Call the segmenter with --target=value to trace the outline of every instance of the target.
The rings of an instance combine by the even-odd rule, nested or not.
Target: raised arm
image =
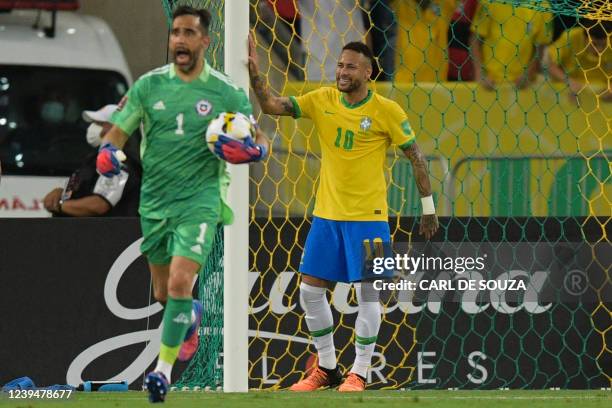
[[[412,166],[414,179],[418,190],[421,196],[423,211],[419,230],[419,234],[424,235],[426,239],[430,239],[434,235],[438,228],[438,222],[433,202],[432,191],[425,159],[421,151],[416,142],[408,146],[404,151],[405,156],[410,160]]]
[[[289,97],[272,96],[266,84],[266,81],[259,71],[257,53],[255,43],[252,34],[249,34],[249,73],[251,86],[254,92],[263,112],[267,114],[277,115],[294,116],[295,114],[295,109],[293,104]]]

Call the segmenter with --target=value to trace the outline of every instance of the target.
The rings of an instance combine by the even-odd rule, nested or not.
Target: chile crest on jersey
[[[212,110],[213,106],[211,102],[207,100],[201,100],[196,103],[195,109],[199,116],[205,116],[209,115]]]

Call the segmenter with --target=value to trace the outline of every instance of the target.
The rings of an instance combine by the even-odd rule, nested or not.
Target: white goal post
[[[223,343],[223,384],[224,392],[248,392],[248,303],[249,299],[248,286],[249,230],[249,165],[229,165],[231,182],[228,193],[228,202],[234,213],[234,223],[224,228],[224,320]],[[225,19],[224,64],[226,74],[240,87],[249,93],[249,81],[247,64],[248,58],[247,40],[249,31],[249,0],[225,0]]]

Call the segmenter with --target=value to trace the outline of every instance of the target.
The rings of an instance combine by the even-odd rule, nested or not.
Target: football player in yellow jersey
[[[399,146],[411,162],[417,186],[422,197],[423,211],[419,232],[429,239],[436,232],[438,225],[425,160],[415,141],[415,137],[405,113],[397,103],[375,93],[368,88],[373,62],[372,53],[365,44],[357,42],[349,43],[343,47],[336,69],[336,88],[323,87],[298,97],[272,97],[259,71],[255,45],[251,37],[249,51],[249,67],[251,84],[264,113],[313,119],[319,137],[322,151],[320,182],[317,193],[311,228],[308,235],[299,270],[301,274],[300,299],[305,311],[305,319],[318,353],[318,365],[306,378],[290,387],[294,391],[310,391],[340,385],[339,391],[363,391],[381,321],[381,311],[378,299],[366,301],[361,293],[364,242],[391,242],[387,211],[387,197],[384,167],[386,152],[391,143]],[[358,313],[355,325],[355,348],[356,356],[352,369],[341,386],[342,375],[337,365],[333,338],[334,324],[326,293],[337,282],[354,283],[358,304]]]
[[[577,97],[580,91],[588,85],[605,88],[598,93],[601,100],[608,102],[612,101],[612,84],[610,80],[612,76],[612,21],[595,21],[583,20],[580,27],[576,27],[566,31],[549,47],[547,52],[549,73],[554,80],[567,82],[569,90],[569,96],[573,102],[577,102]]]
[[[471,30],[474,34],[470,43],[474,64],[474,72],[477,80],[485,89],[494,90],[502,83],[513,83],[519,89],[523,89],[535,80],[544,51],[544,47],[552,41],[552,14],[523,7],[497,3],[490,0],[481,0],[472,23]]]

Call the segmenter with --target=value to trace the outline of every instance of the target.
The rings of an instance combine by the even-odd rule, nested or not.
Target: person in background
[[[374,71],[372,75],[372,79],[378,81],[392,81],[395,68],[395,50],[397,38],[397,18],[395,14],[393,0],[364,0],[364,8],[368,11],[371,24],[368,33],[368,42],[370,45],[377,63],[374,67]]]
[[[269,6],[280,19],[278,22],[286,27],[290,31],[295,31],[295,33],[299,35],[299,22],[300,16],[299,12],[297,8],[297,2],[294,0],[266,0]],[[296,41],[299,41],[299,37],[296,37]]]
[[[547,50],[546,56],[550,75],[555,80],[567,83],[570,93],[570,97],[573,101],[577,100],[578,93],[587,86],[593,85],[604,90],[598,94],[602,100],[608,102],[612,101],[612,22],[606,21],[595,21],[583,20],[580,26],[564,32]]]
[[[519,90],[528,87],[535,79],[539,70],[545,46],[552,41],[552,14],[522,7],[516,7],[512,5],[493,3],[489,0],[484,0],[479,4],[471,29],[473,34],[471,42],[471,47],[475,73],[475,78],[485,89],[493,90],[501,83],[513,83]]]
[[[117,109],[117,105],[107,105],[96,111],[84,111],[82,115],[84,120],[90,124],[87,130],[86,137],[87,141],[95,150],[85,158],[81,167],[72,173],[65,188],[57,188],[48,192],[43,201],[45,209],[55,216],[85,217],[96,216],[138,216],[138,210],[140,190],[141,171],[140,164],[132,156],[128,149],[126,153],[127,159],[121,173],[111,178],[100,176],[96,171],[96,163],[97,151],[102,138],[111,127],[110,118]]]
[[[579,25],[580,20],[579,3],[572,4],[567,2],[567,0],[550,0],[551,5],[553,10],[557,10],[554,16],[553,23],[553,42],[559,38],[563,32]],[[573,8],[573,12],[569,13],[568,12]]]
[[[353,41],[364,41],[366,37],[361,7],[358,0],[320,0],[316,1],[308,0],[297,0],[300,17],[300,29],[303,40],[303,45],[306,56],[306,81],[316,81],[331,82],[335,81],[337,58],[341,51],[343,44]]]
[[[474,81],[474,70],[469,48],[471,33],[470,29],[478,4],[478,0],[462,0],[458,5],[451,19],[448,34],[448,53],[449,57],[448,78],[449,81]]]
[[[399,23],[397,38],[397,54],[395,60],[396,69],[394,80],[398,82],[442,82],[447,80],[448,62],[447,50],[448,46],[448,30],[451,17],[455,9],[457,0],[402,0],[397,3],[397,12]]]
[[[280,59],[280,66],[288,66],[289,72],[296,80],[303,80],[304,76],[304,64],[305,56],[301,41],[300,30],[300,14],[298,9],[297,0],[263,0],[261,1],[251,1],[251,15],[257,15],[257,18],[253,20],[253,27],[259,34],[262,38],[264,42],[270,44],[272,48],[272,52]]]

